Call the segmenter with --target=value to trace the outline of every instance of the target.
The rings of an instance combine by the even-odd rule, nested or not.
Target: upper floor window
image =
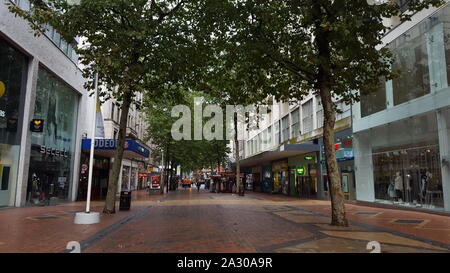
[[[313,111],[312,98],[302,105],[302,113],[303,119],[302,118],[303,129],[304,134],[313,130]]]
[[[291,113],[292,127],[291,125],[292,131],[292,137],[297,137],[300,133],[300,123],[299,108],[298,108],[292,112]]]
[[[320,96],[317,96],[316,99],[316,118],[317,128],[319,128],[323,127],[324,118],[323,107],[322,105]]]
[[[369,92],[368,90],[362,89],[360,92],[360,100],[361,114],[361,118],[383,110],[387,108],[386,99],[386,84],[384,79],[380,79],[380,83],[378,89],[375,91]]]
[[[275,129],[274,134],[275,132],[275,137],[274,142],[275,140],[275,145],[277,145],[281,142],[280,135],[280,120],[278,120],[275,124],[274,131]]]
[[[290,126],[289,121],[289,115],[286,115],[282,120],[282,141],[280,142],[284,142],[288,140],[289,140],[289,130]]]
[[[393,70],[399,73],[399,77],[392,79],[393,86],[394,105],[400,104],[430,93],[430,86],[429,61],[426,41],[427,39],[423,32],[418,29],[414,28],[411,30],[406,32],[392,42],[389,46],[394,55],[395,60],[393,64]]]

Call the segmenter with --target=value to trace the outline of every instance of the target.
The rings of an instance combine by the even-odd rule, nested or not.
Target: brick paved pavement
[[[89,226],[79,226],[72,224],[74,212],[83,209],[84,203],[76,202],[51,207],[17,208],[0,210],[0,222],[5,224],[0,225],[0,252],[63,252],[67,242],[74,240],[81,242],[83,252],[368,252],[366,246],[369,241],[379,241],[383,252],[450,252],[450,217],[418,212],[370,207],[347,204],[347,214],[352,226],[345,228],[333,227],[329,225],[329,201],[305,200],[277,195],[254,193],[248,193],[243,198],[232,194],[217,194],[204,191],[198,192],[194,189],[183,189],[164,195],[149,195],[144,192],[133,193],[132,211],[120,212],[112,216],[102,216],[101,224]],[[102,202],[93,202],[94,210],[101,211]]]

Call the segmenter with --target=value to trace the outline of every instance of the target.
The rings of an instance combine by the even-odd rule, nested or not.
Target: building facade
[[[44,205],[54,203],[75,200],[77,191],[80,155],[81,135],[78,129],[83,127],[82,115],[87,95],[83,87],[84,80],[77,64],[77,56],[73,49],[78,44],[77,40],[67,42],[48,25],[44,35],[36,37],[26,21],[15,17],[9,10],[4,1],[0,6],[0,182],[0,206]],[[10,2],[18,5],[23,9],[29,9],[30,3],[25,0]]]
[[[391,49],[396,59],[392,69],[400,71],[399,77],[387,82],[381,80],[379,90],[374,93],[365,93],[361,90],[361,101],[353,106],[353,132],[356,178],[356,195],[358,200],[432,209],[450,211],[450,167],[449,163],[450,147],[450,90],[449,86],[450,74],[450,7],[448,3],[438,9],[434,8],[417,13],[413,17],[411,21],[400,24],[394,22],[395,27],[383,39],[384,44]]]
[[[136,190],[145,188],[152,175],[157,174],[159,169],[150,156],[150,149],[151,143],[145,141],[145,133],[147,126],[144,117],[144,113],[138,110],[138,105],[142,104],[143,94],[137,94],[129,112],[127,123],[126,139],[125,148],[119,179],[118,193],[122,190]],[[97,103],[92,96],[87,103],[88,109],[86,113],[89,117],[93,117],[95,109],[98,109],[96,114],[97,130],[95,138],[94,163],[92,189],[92,198],[95,200],[100,200],[106,197],[110,172],[117,147],[117,141],[119,129],[119,122],[121,114],[120,106],[120,102],[112,98],[100,104],[102,106],[96,106]],[[78,188],[78,200],[85,200],[87,191],[89,158],[90,145],[92,137],[92,122],[95,119],[90,118],[88,123],[85,128],[80,166],[80,184]],[[101,136],[97,135],[100,131],[104,132]],[[105,88],[101,86],[98,88]]]
[[[256,191],[276,193],[307,198],[329,199],[326,169],[322,137],[323,109],[321,105],[320,97],[311,93],[300,101],[279,102],[272,98],[270,102],[270,111],[259,123],[258,129],[250,125],[248,130],[243,130],[243,143],[241,153],[241,166],[248,174],[251,179],[252,189]],[[335,129],[336,135],[338,159],[341,173],[347,177],[342,180],[354,184],[352,143],[351,136],[351,107],[341,102],[336,102],[341,112],[337,117]],[[354,198],[354,194],[348,193],[348,199]],[[351,182],[347,179],[351,177]]]

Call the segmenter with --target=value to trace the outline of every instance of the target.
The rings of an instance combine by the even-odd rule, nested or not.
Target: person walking
[[[197,188],[198,192],[199,192],[201,185],[201,181],[199,180],[197,180]]]

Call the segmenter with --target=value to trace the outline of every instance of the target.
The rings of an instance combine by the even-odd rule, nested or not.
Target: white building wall
[[[30,156],[31,136],[29,125],[34,113],[34,102],[36,89],[37,71],[40,65],[44,67],[73,89],[79,96],[79,108],[77,124],[79,130],[76,130],[75,142],[76,141],[74,164],[72,175],[72,186],[69,192],[69,196],[74,200],[78,180],[82,130],[86,126],[82,110],[86,95],[87,95],[83,88],[84,80],[81,72],[75,63],[60,50],[47,36],[43,35],[35,37],[31,29],[26,21],[13,15],[8,9],[4,1],[0,5],[0,35],[11,43],[29,58],[27,82],[25,97],[24,116],[22,131],[20,157],[18,167],[20,171],[17,178],[17,188],[14,203],[12,200],[11,205],[22,206],[25,204]],[[22,5],[26,5],[28,1],[21,1]]]

